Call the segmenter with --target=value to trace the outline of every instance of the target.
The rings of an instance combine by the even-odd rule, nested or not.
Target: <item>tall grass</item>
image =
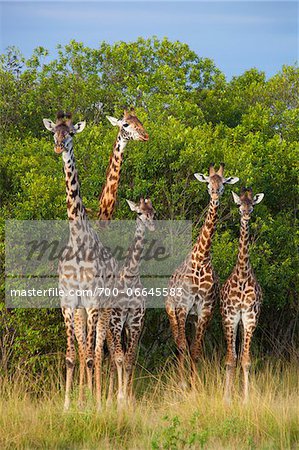
[[[251,395],[248,405],[243,406],[240,395],[241,387],[237,381],[232,403],[228,408],[223,402],[223,370],[217,360],[202,363],[199,368],[198,382],[195,389],[181,390],[178,383],[174,366],[169,362],[158,375],[152,375],[141,369],[137,372],[135,385],[136,399],[133,405],[117,413],[116,406],[104,408],[100,414],[96,412],[92,400],[88,398],[85,410],[79,410],[76,406],[76,392],[71,410],[67,413],[63,413],[63,370],[52,364],[46,372],[36,377],[21,372],[12,379],[1,379],[0,418],[0,449],[107,449],[236,449],[299,449],[299,389],[298,366],[294,363],[280,362],[264,363],[263,367],[253,368],[251,376]]]

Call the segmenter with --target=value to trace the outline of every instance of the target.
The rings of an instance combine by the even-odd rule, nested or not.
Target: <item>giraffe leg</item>
[[[181,382],[181,386],[186,389],[186,383],[184,373],[184,366],[186,355],[187,348],[186,329],[185,331],[186,325],[187,312],[186,308],[179,308],[176,312],[177,319],[178,325],[178,330],[177,345],[179,353],[178,357],[179,369],[179,374]]]
[[[88,388],[92,396],[92,380],[93,374],[94,352],[94,342],[96,327],[98,319],[99,313],[99,308],[86,308],[87,316],[87,328],[86,351],[86,360],[87,382]]]
[[[95,358],[95,374],[96,396],[97,408],[100,412],[102,403],[101,402],[101,374],[102,370],[103,348],[106,337],[110,319],[111,310],[107,308],[99,310],[100,312],[97,324],[96,335]]]
[[[196,324],[195,335],[194,340],[190,348],[191,360],[191,386],[195,386],[196,379],[197,375],[197,364],[200,357],[202,353],[202,347],[203,339],[206,329],[211,317],[212,313],[212,309],[207,309],[209,310],[204,311],[200,317],[199,316]]]
[[[225,389],[224,398],[226,403],[230,403],[231,397],[232,385],[234,377],[237,357],[236,352],[236,338],[238,325],[240,318],[240,313],[237,313],[235,316],[224,319],[224,326],[225,336],[227,344],[226,365],[226,372]]]
[[[75,361],[76,351],[75,353],[74,330],[74,311],[72,308],[64,307],[63,306],[62,311],[66,328],[67,339],[66,362],[66,383],[65,394],[64,411],[68,410],[70,406],[70,395],[72,384]]]
[[[113,400],[114,383],[115,377],[116,367],[114,357],[114,349],[113,336],[109,327],[108,327],[107,331],[107,335],[106,338],[109,352],[110,356],[110,372],[109,387],[108,392],[107,405],[111,405]]]
[[[122,330],[122,325],[120,320],[115,323],[113,331],[114,341],[114,359],[117,371],[118,381],[118,391],[117,398],[118,406],[122,405],[124,399],[123,384],[123,372],[124,356],[122,346],[122,336],[121,338]]]
[[[166,303],[166,312],[168,316],[170,323],[172,333],[174,341],[177,343],[179,331],[177,318],[175,309],[173,305],[170,301],[167,300]]]
[[[80,408],[83,407],[84,401],[84,394],[85,372],[85,357],[86,335],[86,312],[84,308],[79,308],[75,310],[74,318],[75,334],[78,343],[79,363],[80,363],[79,370],[79,392],[78,405]]]
[[[179,372],[180,382],[183,388],[187,387],[184,377],[184,363],[186,354],[187,344],[185,332],[185,325],[187,314],[184,309],[181,308],[176,310],[171,301],[166,301],[166,311],[168,315],[172,332],[173,337],[177,347],[179,353],[178,358]]]
[[[111,356],[110,369],[110,375],[108,391],[107,404],[108,406],[112,405],[113,402],[114,386],[116,371],[116,366],[114,358],[114,355]]]
[[[242,320],[244,328],[243,346],[242,351],[241,362],[243,374],[243,399],[244,403],[248,403],[249,393],[249,373],[251,364],[250,355],[250,346],[253,334],[256,327],[256,319],[251,319],[249,320],[246,314],[242,314]]]
[[[142,329],[142,323],[140,323],[135,328],[131,328],[130,333],[129,344],[128,342],[127,350],[125,356],[124,369],[125,367],[124,382],[124,395],[126,399],[132,400],[132,388],[133,370],[135,363],[136,359],[136,355],[138,347],[138,344]]]

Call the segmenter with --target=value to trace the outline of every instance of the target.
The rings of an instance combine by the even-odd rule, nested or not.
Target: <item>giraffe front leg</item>
[[[114,360],[116,367],[118,379],[118,390],[117,399],[118,407],[122,406],[124,398],[123,385],[123,372],[124,356],[122,346],[122,340],[121,336],[122,332],[122,326],[120,321],[115,324],[113,331],[114,341]]]
[[[124,401],[123,380],[123,369],[124,357],[123,352],[119,345],[116,345],[115,355],[114,356],[118,379],[118,390],[117,399],[118,407],[122,406]]]
[[[226,365],[226,373],[225,384],[224,399],[227,404],[229,404],[231,400],[232,385],[233,383],[235,372],[237,356],[236,353],[236,337],[238,325],[240,318],[240,313],[238,313],[233,317],[229,317],[224,319],[223,323],[226,341],[227,342]]]
[[[251,364],[250,353],[250,346],[253,334],[256,327],[256,319],[249,319],[245,313],[242,317],[242,320],[244,328],[243,348],[242,351],[241,362],[243,374],[243,401],[245,404],[248,402],[249,394],[249,373]]]
[[[86,308],[87,316],[87,328],[86,351],[86,361],[87,381],[88,389],[92,397],[93,374],[94,354],[94,341],[97,323],[99,315],[99,308]]]
[[[79,391],[78,404],[79,408],[82,408],[84,404],[84,395],[85,373],[85,357],[86,335],[86,313],[84,308],[80,308],[75,310],[74,318],[74,322],[75,334],[78,344],[79,362],[80,363],[79,370]]]
[[[184,377],[184,363],[187,346],[186,338],[185,333],[185,324],[187,315],[186,313],[184,318],[184,311],[180,318],[178,317],[180,310],[185,311],[182,308],[176,309],[173,303],[175,303],[175,299],[171,298],[166,300],[166,312],[168,316],[172,333],[178,352],[178,363],[180,383],[183,388],[186,388],[186,383]]]
[[[72,308],[64,307],[62,310],[63,315],[66,328],[67,339],[66,362],[66,384],[65,393],[64,410],[67,411],[70,406],[70,394],[72,385],[74,368],[75,364],[75,358],[76,354],[75,350],[74,333],[74,311]]]
[[[177,344],[179,330],[178,325],[175,308],[172,303],[172,302],[167,299],[166,304],[166,312],[168,316],[172,333],[175,343]]]
[[[114,348],[113,337],[110,329],[108,326],[107,333],[107,337],[106,335],[108,350],[109,350],[110,360],[110,372],[109,387],[108,392],[107,405],[111,405],[113,401],[114,382],[115,378],[116,367],[114,359]]]
[[[187,387],[185,376],[185,372],[184,368],[186,356],[187,348],[186,330],[187,308],[180,308],[176,310],[176,314],[178,326],[177,346],[179,354],[178,355],[179,373],[181,388],[186,389]]]
[[[203,311],[200,317],[199,316],[196,324],[195,335],[194,340],[190,348],[191,362],[191,386],[194,387],[196,383],[197,375],[197,364],[199,359],[202,354],[202,350],[203,338],[207,327],[212,315],[212,309],[210,308],[204,311]]]
[[[102,407],[102,391],[101,380],[102,370],[103,348],[106,337],[110,319],[111,309],[101,309],[100,312],[97,324],[96,335],[95,358],[95,376],[96,394],[97,410],[100,411]]]
[[[141,334],[142,328],[142,323],[135,328],[131,328],[130,333],[130,338],[125,356],[124,369],[125,367],[124,382],[124,394],[125,398],[129,401],[133,400],[132,384],[133,378],[133,370],[135,365],[139,339]]]

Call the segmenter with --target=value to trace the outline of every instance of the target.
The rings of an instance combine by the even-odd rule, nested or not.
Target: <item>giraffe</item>
[[[223,193],[225,184],[233,184],[240,180],[236,177],[224,178],[224,164],[222,163],[217,173],[212,163],[209,168],[209,177],[199,173],[194,174],[198,181],[207,183],[210,197],[209,210],[196,242],[191,252],[180,266],[176,269],[171,278],[169,284],[169,289],[175,289],[175,295],[166,297],[166,311],[168,315],[174,340],[180,355],[178,357],[180,381],[182,386],[186,386],[184,378],[184,362],[187,349],[186,328],[186,321],[188,316],[194,316],[195,328],[195,334],[190,345],[191,367],[191,383],[194,384],[196,372],[196,364],[201,353],[203,337],[208,323],[211,318],[215,304],[219,294],[219,285],[218,278],[212,266],[210,250],[213,235],[215,231],[220,197]]]
[[[106,182],[99,197],[99,208],[98,215],[99,219],[103,221],[111,219],[115,206],[118,187],[119,186],[121,166],[122,166],[124,150],[129,140],[148,141],[149,137],[142,124],[136,116],[133,110],[129,111],[125,110],[123,118],[119,120],[108,115],[107,118],[113,126],[118,126],[119,130],[117,136],[113,149],[106,175]]]
[[[107,118],[113,126],[118,126],[119,130],[113,147],[113,151],[110,157],[109,165],[106,172],[106,181],[99,198],[99,207],[97,215],[100,221],[111,221],[115,206],[120,179],[120,175],[125,147],[130,140],[148,141],[149,137],[144,128],[141,122],[137,117],[132,107],[130,111],[124,110],[124,115],[122,119],[117,119],[108,115]],[[107,281],[106,283],[108,288],[112,289],[114,285],[115,279],[114,275],[117,273],[118,267],[117,261],[111,257],[110,260],[110,272],[106,271]],[[110,349],[113,345],[112,336],[108,325],[106,336],[109,353],[111,353]],[[97,332],[97,336],[102,334],[102,324],[100,323]],[[109,396],[108,403],[111,403],[111,396]],[[100,400],[98,397],[97,401],[100,405]],[[112,372],[114,362],[112,360]],[[98,348],[103,348],[99,344]]]
[[[260,193],[253,196],[252,188],[242,188],[240,197],[233,192],[233,198],[235,203],[239,206],[239,210],[241,217],[241,226],[239,244],[239,248],[237,262],[230,276],[224,284],[221,290],[221,295],[220,306],[225,336],[227,344],[226,365],[225,401],[230,402],[233,378],[237,360],[236,349],[236,336],[239,323],[243,325],[243,337],[241,361],[243,373],[243,398],[246,403],[248,399],[250,359],[250,345],[253,333],[257,324],[262,298],[262,292],[249,261],[249,222],[254,206],[262,201],[264,194]]]
[[[68,410],[70,406],[70,395],[72,384],[76,353],[74,335],[75,334],[78,344],[80,366],[79,373],[79,405],[82,405],[84,394],[85,369],[89,389],[92,393],[92,376],[94,361],[96,370],[100,371],[98,356],[99,341],[96,345],[95,360],[94,359],[94,336],[97,323],[103,323],[103,330],[109,321],[109,310],[102,308],[99,318],[100,299],[96,295],[96,289],[105,287],[105,275],[106,271],[105,262],[106,251],[88,220],[80,193],[80,187],[73,149],[73,135],[82,132],[85,127],[85,122],[79,122],[74,126],[71,119],[71,114],[60,111],[57,115],[56,124],[48,119],[43,119],[44,127],[54,134],[54,150],[56,154],[62,154],[63,159],[66,185],[66,199],[69,224],[69,239],[68,244],[60,259],[58,268],[59,280],[59,287],[63,293],[61,297],[61,306],[66,328],[67,341],[66,358],[66,383],[64,409]],[[77,295],[77,293],[87,292],[92,290],[92,296]],[[87,323],[87,328],[82,326],[83,322],[82,317]]]
[[[123,265],[120,269],[117,278],[116,287],[119,294],[116,300],[116,305],[112,310],[109,330],[111,334],[110,350],[112,361],[108,400],[112,400],[115,371],[117,369],[118,381],[118,406],[127,401],[131,394],[133,369],[135,362],[138,344],[143,327],[145,312],[146,298],[140,278],[140,263],[144,246],[145,229],[147,228],[151,231],[155,230],[154,219],[155,212],[149,198],[145,199],[141,198],[138,205],[128,199],[127,201],[131,210],[137,213],[136,225],[134,239]],[[127,339],[123,340],[122,336],[125,331]],[[139,291],[143,295],[138,295]]]

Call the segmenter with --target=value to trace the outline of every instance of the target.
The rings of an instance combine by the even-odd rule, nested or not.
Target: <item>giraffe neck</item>
[[[75,160],[72,141],[70,141],[66,149],[62,155],[64,163],[64,167],[66,186],[66,192],[67,212],[69,220],[80,219],[85,219],[86,217],[85,209],[80,194],[80,186],[78,177],[78,173],[75,164]]]
[[[144,246],[145,227],[141,220],[137,218],[135,231],[134,240],[128,252],[124,265],[124,275],[131,276],[138,276],[140,263]]]
[[[192,260],[194,260],[198,263],[200,262],[204,262],[208,259],[210,259],[210,253],[212,238],[216,228],[217,218],[218,220],[218,214],[219,200],[210,199],[209,210],[204,223],[202,227],[192,253]]]
[[[113,152],[110,158],[109,166],[106,175],[106,182],[103,189],[99,199],[99,209],[98,216],[100,220],[111,220],[112,216],[115,206],[120,177],[121,166],[123,161],[123,153],[125,148],[128,142],[122,138],[120,131],[114,144]]]
[[[242,218],[241,219],[241,225],[239,243],[237,266],[246,272],[250,269],[249,254],[249,221],[247,221]]]

